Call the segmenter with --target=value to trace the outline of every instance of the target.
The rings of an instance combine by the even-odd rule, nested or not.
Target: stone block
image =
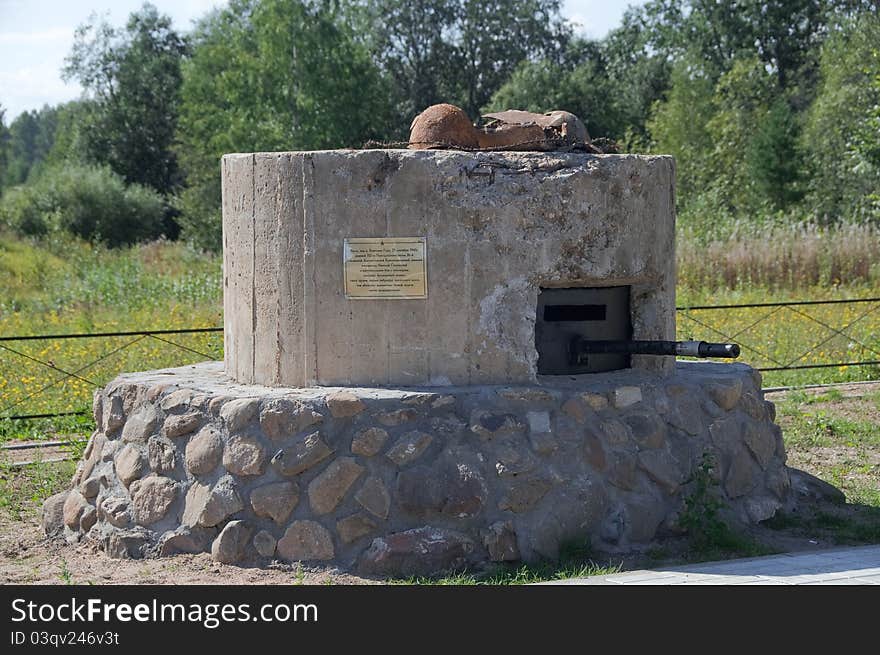
[[[211,549],[212,558],[220,563],[233,564],[241,559],[251,534],[251,528],[242,520],[233,520],[226,524],[212,544]]]
[[[468,536],[455,531],[430,527],[426,526],[374,539],[371,545],[361,557],[358,566],[359,572],[364,575],[398,575],[407,576],[430,575],[463,568],[474,550],[474,543]]]
[[[320,515],[326,514],[332,511],[337,507],[364,469],[352,458],[343,457],[335,460],[322,472],[309,483],[308,490],[310,507],[315,514]]]
[[[182,520],[182,524],[189,527],[199,526],[204,527],[213,527],[244,508],[232,476],[227,475],[222,478],[212,487],[196,482],[192,485],[187,493]]]
[[[140,449],[133,444],[126,444],[115,457],[115,471],[117,476],[123,484],[127,486],[135,479],[140,477],[146,473],[148,469],[148,464]]]
[[[223,444],[219,432],[213,428],[208,426],[199,431],[195,436],[190,439],[186,446],[184,459],[187,470],[194,475],[202,475],[210,473],[219,465],[223,454]]]
[[[178,487],[174,481],[166,477],[158,476],[149,476],[149,477],[134,481],[129,488],[132,497],[131,508],[133,520],[139,525],[149,525],[164,518],[176,497]]]
[[[297,561],[328,560],[333,559],[335,552],[332,537],[328,530],[315,521],[305,520],[299,520],[292,523],[283,536],[277,543],[276,550],[278,556],[287,561]]]
[[[418,431],[414,431],[406,434],[398,440],[386,454],[387,457],[398,466],[401,467],[408,465],[420,457],[427,449],[433,441],[433,437],[429,434]]]
[[[489,554],[490,560],[494,562],[515,561],[520,560],[520,554],[517,542],[516,534],[512,521],[499,521],[490,525],[483,537],[483,543]]]
[[[157,430],[159,419],[158,413],[155,407],[147,405],[143,407],[136,412],[128,416],[122,431],[122,440],[127,443],[138,443],[145,444],[148,438]]]
[[[252,491],[250,497],[250,504],[256,516],[270,518],[278,524],[284,523],[297,505],[299,498],[299,490],[297,484],[292,481],[282,481],[259,486]]]
[[[333,452],[321,438],[320,432],[314,432],[296,441],[293,445],[275,452],[271,460],[271,464],[281,475],[290,477],[305,472],[331,456]]]
[[[261,406],[259,418],[262,430],[270,439],[275,440],[294,435],[310,427],[319,423],[323,420],[323,416],[304,403],[288,398],[273,398],[264,401]]]
[[[223,465],[232,474],[243,476],[257,476],[262,474],[266,461],[266,454],[261,444],[255,438],[240,436],[232,436],[227,440],[223,453]]]
[[[383,428],[373,427],[359,431],[353,438],[351,445],[351,453],[369,457],[373,456],[380,452],[389,436]]]
[[[263,557],[270,558],[274,556],[277,542],[274,536],[265,530],[261,530],[253,537],[253,545],[258,554]]]
[[[382,480],[374,476],[370,476],[364,483],[360,490],[355,495],[355,499],[362,507],[375,516],[383,520],[388,518],[391,501],[390,495]]]
[[[615,408],[622,409],[638,403],[642,401],[642,393],[640,387],[630,386],[623,386],[613,390],[611,394],[611,402]]]
[[[351,543],[363,537],[374,533],[378,527],[378,523],[367,514],[362,512],[340,519],[336,524],[336,530],[339,535],[341,540],[346,544]]]
[[[177,438],[191,433],[198,428],[202,420],[200,414],[196,412],[190,412],[190,413],[178,415],[171,415],[167,416],[163,424],[162,433],[166,438]]]
[[[65,491],[53,495],[46,499],[42,505],[41,520],[41,524],[44,534],[48,537],[58,536],[63,530],[65,524],[64,515],[64,507],[69,491]]]
[[[238,398],[225,403],[220,410],[220,416],[230,433],[237,433],[243,431],[256,416],[260,408],[260,402],[258,398]]]
[[[352,393],[348,392],[337,392],[327,396],[326,402],[331,414],[335,418],[350,418],[362,412],[366,407],[362,400]]]
[[[176,449],[173,443],[167,438],[159,436],[154,436],[149,438],[147,446],[149,464],[152,470],[161,473],[169,472],[173,470],[175,466]]]

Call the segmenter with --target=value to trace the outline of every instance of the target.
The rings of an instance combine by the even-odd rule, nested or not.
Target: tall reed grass
[[[759,287],[770,290],[790,290],[816,287],[863,286],[877,285],[880,280],[880,227],[868,224],[840,224],[834,227],[824,227],[806,223],[786,226],[777,225],[734,231],[730,236],[720,240],[705,242],[680,231],[677,246],[678,285],[692,289],[725,289],[736,290]]]

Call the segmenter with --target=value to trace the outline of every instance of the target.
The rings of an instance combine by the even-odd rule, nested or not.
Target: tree
[[[365,33],[372,34],[369,44],[393,85],[393,92],[396,100],[394,124],[390,126],[390,137],[405,139],[409,130],[409,121],[427,106],[452,100],[453,89],[448,86],[450,68],[455,68],[455,48],[449,41],[449,34],[457,20],[458,3],[450,0],[426,0],[422,2],[411,2],[407,0],[379,0],[367,3],[364,13],[360,15],[359,25]]]
[[[750,174],[755,182],[757,191],[776,210],[786,210],[799,200],[803,195],[800,187],[802,166],[802,159],[799,147],[799,132],[797,120],[789,105],[783,97],[778,97],[756,122],[755,127],[750,139],[746,156]]]
[[[570,30],[559,15],[560,0],[431,0],[415,3],[398,0],[369,0],[366,4],[368,22],[365,28],[376,35],[370,40],[377,58],[394,83],[396,106],[396,137],[405,137],[413,117],[427,106],[441,102],[449,102],[461,106],[473,120],[522,61],[549,60],[558,64],[570,36]]]
[[[7,187],[23,184],[33,175],[37,173],[52,147],[55,137],[57,125],[57,109],[45,105],[42,109],[22,112],[9,126],[6,136],[6,161],[3,178],[0,185]]]
[[[232,0],[227,8],[212,13],[199,23],[193,36],[193,54],[185,66],[179,135],[179,152],[189,182],[179,199],[185,236],[203,248],[220,248],[220,187],[219,164],[222,154],[233,152],[356,147],[371,139],[383,137],[388,122],[391,92],[368,51],[330,3],[292,2],[281,0]]]
[[[9,132],[5,122],[5,109],[0,104],[0,195],[1,197],[4,189],[9,157],[8,153],[9,143]]]
[[[823,41],[839,22],[847,17],[871,9],[872,0],[732,0],[728,2],[713,0],[651,0],[632,12],[644,26],[650,47],[678,61],[685,56],[703,62],[704,71],[715,80],[730,70],[736,61],[755,56],[771,70],[779,89],[790,92],[800,88],[801,95],[789,93],[789,100],[802,108],[808,103],[818,70],[817,54]]]
[[[572,112],[583,120],[591,137],[623,138],[627,126],[622,119],[613,94],[614,85],[607,72],[606,63],[601,47],[597,42],[575,40],[570,45],[560,65],[548,60],[522,62],[498,91],[491,98],[486,110],[497,111],[514,108],[537,112],[560,109]]]
[[[807,175],[809,182],[807,207],[821,220],[831,222],[846,217],[859,219],[880,218],[880,202],[877,196],[880,188],[880,47],[880,15],[866,12],[842,25],[823,45],[820,58],[820,82],[816,98],[806,113],[802,149],[809,153]]]
[[[35,180],[9,190],[0,203],[0,225],[23,235],[42,235],[55,230],[62,230],[82,238],[112,246],[128,244],[141,240],[156,238],[161,232],[165,206],[162,198],[156,191],[136,184],[128,185],[106,166],[100,167],[73,163],[48,169]]]
[[[95,110],[92,100],[74,100],[55,106],[55,131],[53,140],[43,165],[49,167],[67,164],[86,164],[91,160],[86,146],[84,130],[88,124],[88,120]]]
[[[462,0],[458,10],[458,20],[453,30],[456,36],[453,61],[455,68],[447,71],[447,85],[456,91],[455,95],[463,109],[474,118],[521,61],[545,57],[557,61],[570,33],[559,16],[560,0]]]
[[[716,109],[713,103],[714,85],[707,75],[697,66],[683,60],[674,69],[671,75],[671,87],[664,102],[657,102],[646,126],[652,140],[651,150],[658,153],[673,155],[676,161],[676,176],[677,196],[683,204],[708,188],[714,181],[714,176],[710,170],[709,162],[714,144],[708,125]]]
[[[177,122],[181,76],[180,65],[187,52],[186,42],[172,27],[171,19],[148,3],[131,15],[124,29],[116,29],[92,16],[90,22],[77,28],[74,45],[63,72],[65,79],[77,79],[90,95],[89,112],[82,127],[84,146],[91,161],[107,164],[128,182],[150,186],[166,196],[175,192],[182,183],[175,153],[172,147]]]

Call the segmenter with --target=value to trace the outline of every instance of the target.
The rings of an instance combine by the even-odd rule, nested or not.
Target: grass
[[[38,516],[43,502],[49,496],[69,488],[70,482],[76,467],[76,460],[60,462],[46,463],[39,462],[26,467],[13,467],[0,463],[0,513],[13,520]]]
[[[777,403],[777,419],[783,429],[789,465],[803,469],[832,484],[844,492],[848,503],[843,506],[828,505],[813,513],[801,513],[794,515],[779,514],[767,523],[775,529],[788,529],[841,544],[880,543],[880,422],[880,392],[870,392],[861,397],[847,398],[838,390],[833,389],[823,392],[795,391],[788,393],[784,401]]]
[[[720,240],[707,242],[680,232],[677,246],[678,306],[744,304],[809,300],[854,300],[880,296],[880,228],[870,225],[844,224],[832,230],[812,225],[745,227]],[[880,360],[880,302],[844,304],[712,310],[689,310],[678,313],[678,339],[733,340],[744,346],[740,360],[759,368]],[[783,386],[880,379],[880,367],[843,365],[827,368],[765,372],[764,386]]]
[[[393,584],[466,585],[521,585],[579,577],[614,574],[621,571],[621,565],[613,565],[599,564],[593,561],[589,548],[582,544],[572,543],[562,548],[559,559],[535,564],[499,564],[480,572],[464,571],[442,576],[430,577],[413,577],[391,581]]]
[[[717,289],[740,290],[766,289],[782,291],[820,289],[831,291],[843,286],[863,286],[876,288],[880,280],[880,227],[868,224],[844,223],[832,229],[813,224],[754,226],[746,225],[725,238],[707,243],[680,232],[677,251],[679,285],[693,289]]]
[[[201,327],[214,327],[223,323],[220,258],[198,253],[179,243],[156,242],[113,251],[68,238],[34,242],[0,235],[0,335],[62,334]],[[118,337],[97,339],[37,340],[0,343],[0,416],[76,411],[90,408],[93,391],[123,371],[160,368],[222,357],[222,335],[215,333],[161,337]],[[55,383],[65,377],[58,369],[78,374]],[[43,365],[36,360],[53,364],[57,370]]]
[[[711,310],[686,309],[677,313],[677,338],[716,341],[732,340],[742,345],[742,354],[739,360],[758,368],[836,363],[841,365],[823,368],[763,372],[764,387],[800,385],[880,379],[880,365],[857,366],[845,364],[851,362],[880,361],[880,302],[865,302],[784,307],[758,307]],[[679,286],[678,306],[744,304],[774,301],[807,300],[854,299],[880,296],[877,289],[863,287],[829,290],[820,287],[782,292],[758,288],[751,290],[694,290]]]
[[[0,419],[0,444],[15,441],[37,441],[74,438],[89,434],[94,428],[94,421],[90,413],[76,415],[38,419]]]

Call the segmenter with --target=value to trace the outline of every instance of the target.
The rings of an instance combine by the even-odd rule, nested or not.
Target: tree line
[[[484,111],[518,108],[536,111],[564,109],[581,116],[592,136],[613,139],[620,151],[673,154],[677,160],[679,224],[701,238],[769,222],[810,221],[823,224],[880,220],[880,20],[875,1],[859,0],[653,0],[627,11],[620,25],[601,40],[583,39],[561,17],[559,0],[230,0],[229,5],[205,15],[187,35],[174,29],[171,20],[146,3],[119,29],[95,18],[79,28],[62,74],[87,90],[83,99],[22,114],[8,125],[0,119],[0,222],[26,235],[61,229],[114,245],[165,234],[213,251],[220,247],[220,158],[223,153],[358,147],[369,141],[405,142],[413,116],[437,101],[458,104],[475,120]]]

